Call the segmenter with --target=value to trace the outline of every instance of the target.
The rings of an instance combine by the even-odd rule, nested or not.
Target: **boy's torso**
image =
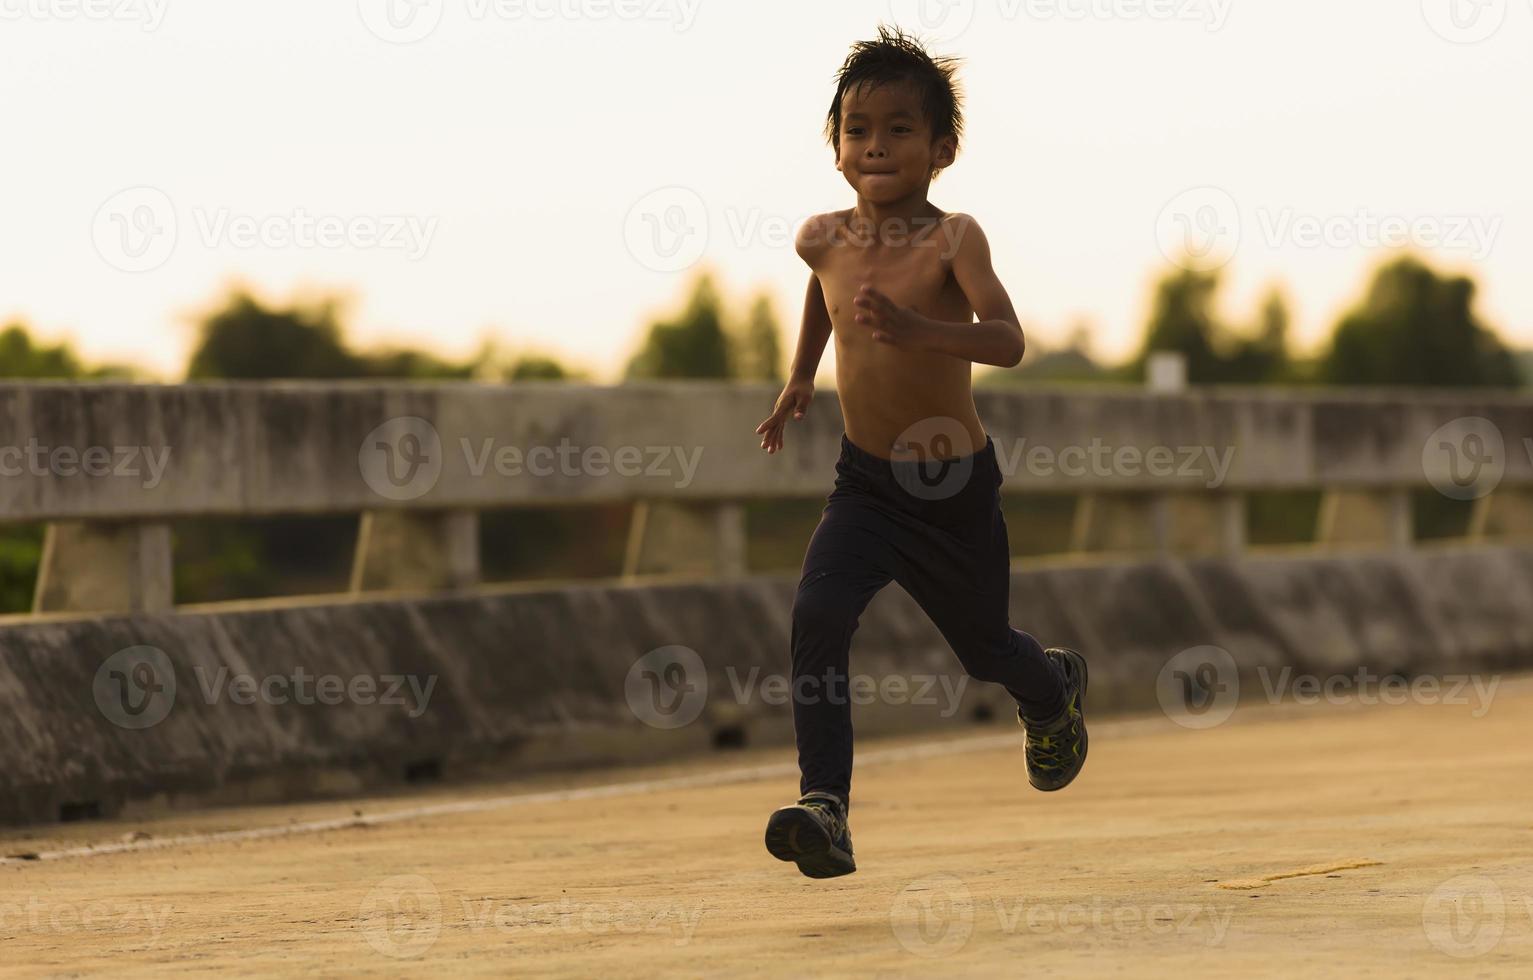
[[[881,240],[852,233],[849,224],[850,210],[819,216],[823,244],[814,251],[810,263],[823,291],[835,338],[837,385],[848,439],[866,451],[887,458],[911,454],[924,458],[964,456],[984,448],[986,437],[973,403],[970,362],[944,355],[907,350],[873,340],[869,328],[857,323],[853,299],[864,282],[883,292],[894,302],[940,322],[969,323],[974,310],[950,272],[957,243],[946,216],[886,230]]]

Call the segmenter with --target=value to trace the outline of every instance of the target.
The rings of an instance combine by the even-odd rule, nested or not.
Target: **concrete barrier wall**
[[[667,758],[720,745],[778,743],[790,739],[789,707],[762,697],[761,678],[785,672],[794,577],[758,577],[723,583],[568,587],[555,590],[171,612],[155,615],[8,622],[0,626],[0,821],[28,823],[179,801],[272,800],[393,785],[414,778]],[[1259,668],[1291,667],[1325,675],[1365,666],[1376,672],[1507,671],[1533,665],[1533,551],[1480,547],[1399,553],[1074,565],[1017,570],[1012,579],[1012,622],[1050,643],[1077,645],[1092,657],[1094,710],[1153,708],[1161,668],[1179,651],[1208,644],[1226,649],[1248,681]],[[953,686],[962,672],[940,636],[903,592],[892,586],[874,600],[855,639],[853,671],[875,677],[941,675]],[[636,661],[659,647],[695,650],[707,679],[696,721],[670,730],[640,721],[648,691],[630,686]],[[380,679],[371,697],[388,695],[389,675],[410,675],[431,692],[424,703],[405,685],[399,703],[267,703],[242,704],[228,686],[235,675],[292,677],[301,668],[317,697],[319,676]],[[872,703],[855,708],[859,734],[959,724],[1009,711],[997,687],[972,683],[950,704],[935,687],[933,705]],[[164,671],[146,675],[140,654],[117,652],[145,645],[162,652]]]
[[[807,419],[792,428],[784,453],[771,458],[760,452],[752,432],[776,399],[774,387],[703,382],[645,383],[611,387],[532,382],[509,385],[284,383],[178,385],[0,383],[0,521],[119,519],[223,514],[351,513],[383,506],[442,509],[657,498],[733,500],[824,495],[842,427],[835,392],[820,391]],[[1176,394],[1077,386],[976,394],[981,416],[997,441],[1012,491],[1194,490],[1208,483],[1204,468],[1158,476],[1141,466],[1135,472],[1027,466],[1026,450],[1206,447],[1233,455],[1225,490],[1424,485],[1422,454],[1434,429],[1467,416],[1490,420],[1504,441],[1505,482],[1533,483],[1533,461],[1522,440],[1533,437],[1533,399],[1513,394],[1419,391],[1202,389]],[[382,496],[364,477],[363,464],[383,465],[377,441],[399,442],[401,419],[424,419],[417,448],[430,476],[401,497]],[[497,472],[495,452],[562,446],[605,453],[605,463],[568,472],[562,460],[536,479]],[[620,472],[612,455],[629,446],[632,476]],[[93,470],[114,475],[81,476],[90,451]],[[47,454],[43,467],[18,453]],[[153,473],[149,457],[165,460],[163,472]]]

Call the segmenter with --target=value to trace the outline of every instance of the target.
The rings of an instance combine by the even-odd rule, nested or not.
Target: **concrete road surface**
[[[1023,776],[1019,732],[1006,726],[978,727],[960,738],[860,743],[852,826],[860,870],[850,877],[816,883],[768,856],[760,842],[767,813],[796,794],[791,753],[780,749],[721,754],[683,764],[326,804],[228,810],[0,833],[0,955],[5,976],[355,975],[724,976],[874,975],[1095,976],[1371,975],[1533,976],[1533,683],[1506,680],[1487,704],[1468,690],[1458,705],[1424,693],[1407,705],[1242,706],[1225,725],[1192,731],[1159,717],[1094,724],[1091,760],[1077,784],[1054,796],[1031,791]]]

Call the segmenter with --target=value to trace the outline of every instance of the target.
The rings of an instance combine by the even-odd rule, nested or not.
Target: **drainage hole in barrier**
[[[422,783],[437,782],[442,779],[442,767],[440,759],[427,759],[410,763],[405,767],[404,776],[407,783]]]
[[[747,746],[748,740],[744,725],[726,725],[714,729],[712,733],[712,744],[714,749],[723,750],[743,749]]]
[[[67,802],[60,805],[59,812],[59,820],[63,823],[102,819],[101,807],[99,801],[89,801],[87,802]]]

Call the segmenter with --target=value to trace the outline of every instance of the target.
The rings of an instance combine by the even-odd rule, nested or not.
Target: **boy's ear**
[[[955,136],[949,135],[939,138],[935,143],[933,149],[933,165],[934,175],[954,163],[956,158],[957,140]]]

